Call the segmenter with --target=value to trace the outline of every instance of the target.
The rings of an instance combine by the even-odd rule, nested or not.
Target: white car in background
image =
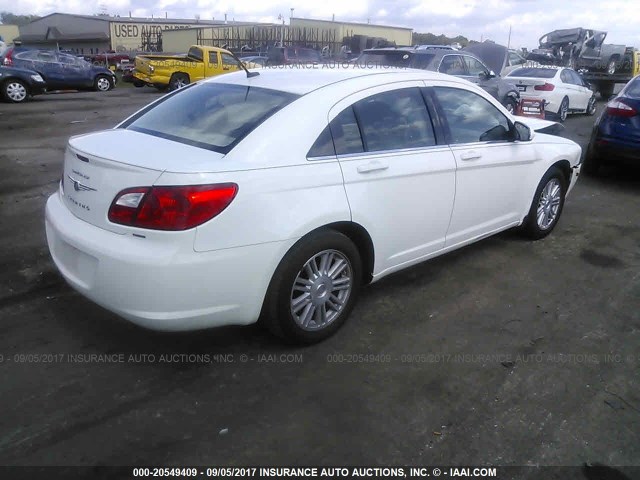
[[[47,200],[46,235],[53,260],[68,283],[88,298],[137,324],[160,330],[185,330],[232,324],[251,324],[261,318],[271,331],[292,341],[311,343],[327,338],[343,324],[355,304],[360,286],[517,225],[533,240],[547,236],[558,223],[566,197],[580,173],[581,147],[571,140],[534,131],[553,124],[543,120],[514,117],[483,89],[459,78],[427,71],[386,69],[310,70],[270,70],[222,75],[166,95],[112,129],[71,138],[65,153],[61,188]]]
[[[510,72],[507,76],[517,87],[522,99],[545,99],[545,112],[553,115],[563,123],[566,119],[568,114],[579,113],[585,113],[589,115],[594,115],[596,111],[596,101],[595,94],[589,86],[575,70],[569,68],[557,67],[525,66]]]

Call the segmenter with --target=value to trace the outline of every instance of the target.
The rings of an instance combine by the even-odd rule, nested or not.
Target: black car
[[[36,72],[31,70],[19,68],[0,66],[0,92],[3,98],[8,101],[14,103],[21,103],[27,101],[30,96],[41,94],[46,92],[46,84],[43,78]]]
[[[93,89],[99,91],[108,91],[116,86],[116,75],[110,70],[101,66],[93,65],[82,58],[54,50],[28,49],[26,50],[14,51],[6,53],[3,61],[4,65],[29,69],[38,72],[45,80],[48,90],[79,89]]]
[[[381,48],[364,50],[357,60],[358,65],[369,68],[379,65],[391,66],[403,68],[414,68],[435,71],[463,78],[477,84],[499,101],[513,114],[519,101],[519,93],[515,85],[504,80],[490,69],[479,59],[471,54],[450,48],[439,48],[417,47],[415,48]]]
[[[595,123],[585,157],[583,169],[585,173],[595,175],[603,165],[612,164],[632,163],[636,165],[640,164],[640,76],[636,76],[622,89],[618,95],[607,103],[606,107]]]

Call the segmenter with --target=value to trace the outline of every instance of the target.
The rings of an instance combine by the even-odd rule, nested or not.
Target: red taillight
[[[620,100],[614,99],[607,104],[607,114],[612,116],[625,117],[631,117],[635,116],[638,112],[633,108],[626,104]]]
[[[13,65],[12,55],[13,53],[13,49],[9,49],[6,54],[4,60],[3,58],[3,63],[5,66],[9,66]]]
[[[159,230],[179,231],[193,228],[213,218],[219,214],[231,203],[238,191],[238,186],[233,183],[211,185],[142,187],[123,190],[116,196],[110,207],[108,217],[111,222],[135,227]]]
[[[534,90],[541,91],[552,91],[556,88],[555,87],[553,84],[547,83],[542,84],[544,85],[536,85],[534,86]]]

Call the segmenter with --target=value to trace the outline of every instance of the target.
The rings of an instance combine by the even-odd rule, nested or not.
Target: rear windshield
[[[195,84],[167,98],[121,126],[124,128],[211,150],[226,154],[242,139],[268,118],[298,97],[290,93],[262,88],[218,83]]]
[[[429,65],[435,56],[434,54],[413,53],[409,53],[405,51],[371,51],[362,53],[357,60],[358,66],[369,67],[379,65],[406,68],[410,68],[427,69]]]
[[[637,77],[631,81],[624,89],[620,94],[627,97],[635,99],[640,99],[640,77]]]
[[[522,77],[545,78],[552,78],[557,74],[557,69],[524,67],[514,70],[507,75],[509,77]]]

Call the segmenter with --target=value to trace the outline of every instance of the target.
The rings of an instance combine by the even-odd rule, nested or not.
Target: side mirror
[[[479,75],[480,78],[485,79],[489,79],[494,78],[497,76],[493,70],[491,70],[487,72],[481,72]]]
[[[516,133],[515,140],[520,141],[530,141],[533,137],[531,129],[526,125],[522,122],[516,121],[514,125]]]

